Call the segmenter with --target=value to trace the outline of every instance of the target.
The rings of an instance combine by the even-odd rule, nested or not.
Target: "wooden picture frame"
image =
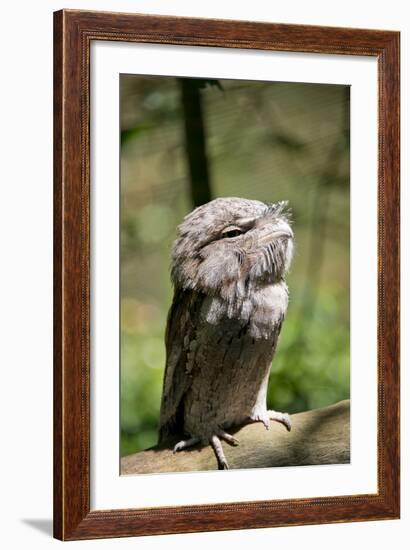
[[[387,31],[151,16],[145,15],[64,10],[54,13],[54,404],[54,537],[67,540],[295,525],[399,518],[400,505],[399,478],[399,105],[399,33]],[[90,139],[89,135],[90,103],[90,45],[93,40],[157,43],[166,44],[366,56],[377,58],[379,99],[378,218],[378,493],[359,495],[137,509],[90,510]]]

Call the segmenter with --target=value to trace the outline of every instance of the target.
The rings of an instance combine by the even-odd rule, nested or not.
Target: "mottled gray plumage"
[[[267,205],[258,201],[235,198],[220,198],[197,208],[186,216],[179,228],[172,252],[171,272],[175,290],[173,302],[169,312],[166,335],[166,349],[167,355],[160,415],[160,443],[175,435],[183,439],[175,447],[176,452],[197,443],[211,444],[215,451],[220,469],[228,467],[223,453],[220,438],[234,445],[238,441],[226,431],[249,422],[260,421],[269,427],[269,420],[276,420],[291,428],[288,414],[266,410],[266,396],[270,367],[288,303],[288,291],[284,277],[290,265],[293,249],[293,236],[285,203]]]

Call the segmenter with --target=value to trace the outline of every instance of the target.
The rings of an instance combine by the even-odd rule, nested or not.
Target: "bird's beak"
[[[275,231],[269,235],[271,239],[275,239],[284,238],[291,239],[293,238],[293,234],[292,230],[288,227],[288,228],[279,229]]]
[[[273,227],[271,231],[266,232],[266,234],[262,237],[261,242],[271,242],[278,239],[293,239],[293,232],[289,225],[285,223]]]

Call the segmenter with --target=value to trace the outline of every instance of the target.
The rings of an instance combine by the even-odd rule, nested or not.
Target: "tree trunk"
[[[180,79],[181,93],[185,133],[185,146],[190,177],[190,192],[193,206],[196,207],[209,202],[212,198],[207,156],[206,147],[206,138],[201,96],[201,92],[195,79],[185,79]]]

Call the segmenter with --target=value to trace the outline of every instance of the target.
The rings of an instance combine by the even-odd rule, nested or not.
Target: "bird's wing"
[[[181,433],[183,428],[183,414],[182,405],[183,397],[191,384],[196,344],[196,336],[200,315],[199,315],[204,296],[194,291],[185,291],[176,289],[172,305],[169,312],[165,337],[166,349],[166,361],[161,404],[159,441],[161,442],[171,435]]]

